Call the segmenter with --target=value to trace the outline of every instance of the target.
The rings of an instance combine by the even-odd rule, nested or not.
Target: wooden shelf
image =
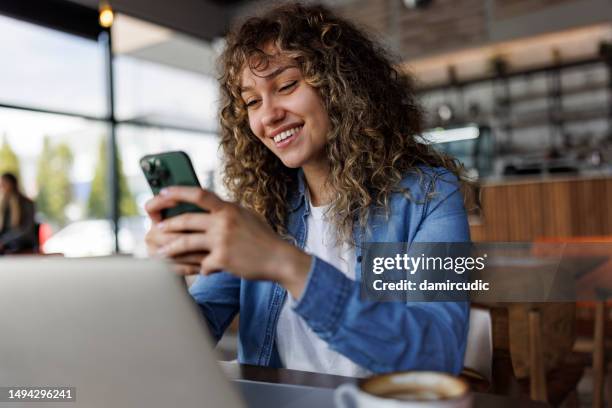
[[[515,117],[508,121],[510,126],[515,129],[553,125],[555,118],[559,123],[578,122],[587,121],[595,119],[604,119],[608,118],[609,112],[609,108],[604,106],[598,106],[596,107],[588,107],[579,110],[563,111],[559,117],[551,118],[547,110],[540,110],[525,114],[526,113],[520,114],[514,113]]]

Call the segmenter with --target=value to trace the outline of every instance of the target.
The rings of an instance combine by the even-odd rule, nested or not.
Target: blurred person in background
[[[34,218],[35,214],[34,202],[21,193],[16,175],[7,172],[0,176],[0,254],[8,254],[24,252],[27,253],[35,251],[37,246],[37,242],[35,222]]]
[[[424,121],[409,78],[398,72],[384,50],[353,25],[322,6],[287,4],[248,20],[229,35],[221,60],[221,144],[225,157],[225,183],[234,202],[224,201],[212,192],[198,188],[170,187],[145,205],[153,224],[146,238],[150,254],[170,258],[181,274],[201,274],[189,289],[218,340],[238,312],[240,316],[238,359],[241,363],[360,377],[376,373],[418,369],[458,373],[462,370],[470,305],[466,302],[405,303],[368,301],[360,296],[362,242],[469,242],[469,229],[461,191],[463,170],[453,159],[418,141]],[[163,220],[159,211],[187,201],[211,212],[185,214]]]

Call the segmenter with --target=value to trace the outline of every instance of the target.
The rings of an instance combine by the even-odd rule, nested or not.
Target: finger
[[[157,253],[162,256],[167,257],[175,257],[181,255],[185,255],[189,253],[207,251],[210,249],[209,244],[209,236],[206,234],[193,233],[189,234],[182,234],[176,239],[158,249]]]
[[[200,268],[199,274],[207,276],[213,274],[222,272],[222,269],[217,269],[213,270],[205,271],[204,270]]]
[[[161,211],[165,209],[174,207],[179,203],[164,196],[157,195],[152,198],[146,202],[145,206],[145,210],[154,223],[158,223],[162,220]]]
[[[218,210],[223,207],[226,203],[213,192],[196,187],[172,186],[161,190],[160,195],[169,199],[180,202],[186,202],[194,204],[202,208],[213,212]]]
[[[210,214],[206,213],[186,213],[169,218],[157,225],[162,231],[170,233],[177,232],[200,231],[205,231],[208,229],[210,221]]]
[[[200,266],[207,253],[195,253],[177,256],[172,258],[172,261],[178,264],[194,265],[200,267]]]
[[[156,247],[164,246],[175,240],[182,235],[179,233],[167,233],[160,230],[155,226],[152,226],[150,231],[145,237],[146,241],[148,245],[152,245]]]
[[[223,268],[215,261],[213,257],[208,256],[202,260],[200,267],[200,274],[205,275],[209,275],[215,273],[221,272]]]
[[[186,275],[190,275],[199,274],[201,269],[200,265],[175,264],[173,264],[172,267],[173,271],[179,275],[186,276]]]

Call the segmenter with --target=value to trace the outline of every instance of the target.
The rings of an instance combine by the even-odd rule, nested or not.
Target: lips
[[[298,136],[301,132],[303,126],[297,126],[290,129],[283,131],[276,135],[273,139],[276,146],[280,148],[286,146]]]

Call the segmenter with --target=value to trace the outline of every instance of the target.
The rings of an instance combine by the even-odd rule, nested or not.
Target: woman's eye
[[[258,102],[258,100],[254,99],[249,101],[246,103],[247,108],[250,107],[251,107],[257,104]]]
[[[296,85],[298,81],[296,80],[297,81],[293,81],[280,88],[280,91],[283,91],[288,90]]]

